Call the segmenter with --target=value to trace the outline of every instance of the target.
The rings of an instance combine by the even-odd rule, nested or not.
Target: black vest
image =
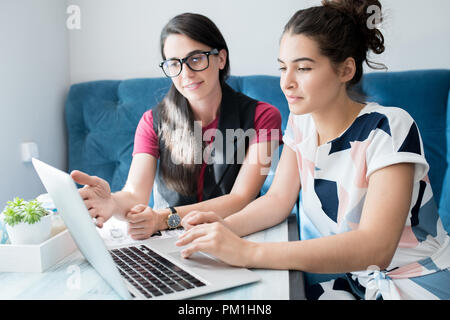
[[[252,136],[239,136],[238,132],[243,133],[254,132],[254,124],[255,112],[257,101],[248,97],[241,93],[235,91],[225,83],[222,88],[222,98],[218,126],[218,130],[222,133],[223,143],[218,139],[213,140],[214,145],[212,154],[213,158],[213,163],[206,166],[204,176],[203,201],[221,196],[230,193],[239,172],[243,158],[239,159],[238,158],[246,155],[251,137]],[[160,173],[158,160],[158,167],[153,188],[154,204],[154,209],[159,209],[171,206],[180,206],[197,203],[197,194],[190,196],[184,196],[166,186]],[[153,112],[153,128],[158,135],[159,119],[157,112]],[[227,129],[232,129],[237,135],[227,133]],[[160,138],[159,145],[163,145]]]

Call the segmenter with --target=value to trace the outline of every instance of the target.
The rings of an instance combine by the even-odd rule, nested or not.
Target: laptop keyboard
[[[115,249],[109,251],[122,276],[147,298],[151,298],[195,288],[205,286],[203,282],[150,249],[144,245],[140,245],[123,248]]]

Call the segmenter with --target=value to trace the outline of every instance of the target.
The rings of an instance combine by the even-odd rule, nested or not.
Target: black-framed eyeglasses
[[[182,59],[169,59],[164,61],[160,63],[160,67],[163,71],[166,76],[172,78],[176,77],[182,72],[183,64],[186,64],[191,71],[199,72],[205,70],[209,67],[209,55],[218,55],[219,53],[218,49],[212,49],[211,51],[195,52],[188,56]]]

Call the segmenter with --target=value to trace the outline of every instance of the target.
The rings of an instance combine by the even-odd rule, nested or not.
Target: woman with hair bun
[[[188,258],[195,250],[211,253],[229,264],[254,268],[292,269],[315,273],[341,274],[333,280],[307,287],[307,299],[450,299],[450,239],[441,222],[427,175],[429,166],[425,158],[422,141],[417,125],[405,110],[394,107],[384,107],[372,102],[362,102],[351,99],[349,91],[362,79],[364,62],[374,68],[384,67],[368,60],[368,52],[379,54],[385,51],[383,34],[377,28],[367,23],[371,16],[369,8],[376,5],[381,10],[381,2],[373,0],[343,0],[339,1],[323,1],[322,5],[299,11],[288,22],[282,35],[278,60],[281,72],[280,84],[288,102],[291,113],[283,140],[285,145],[274,180],[268,193],[226,219],[222,219],[212,213],[194,213],[186,216],[181,223],[190,230],[179,237],[178,246],[186,246],[181,254]],[[320,233],[321,237],[303,241],[272,243],[253,243],[239,237],[276,225],[286,219],[297,199],[301,189],[303,211]]]

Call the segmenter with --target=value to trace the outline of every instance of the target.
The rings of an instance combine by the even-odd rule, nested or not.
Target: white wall
[[[205,14],[213,20],[221,30],[230,48],[232,74],[238,75],[261,74],[278,75],[276,59],[278,52],[278,43],[283,27],[291,16],[299,9],[320,4],[320,0],[175,0],[169,2],[148,0],[73,0],[67,2],[80,6],[82,19],[81,30],[70,31],[71,71],[71,83],[101,79],[118,79],[140,77],[158,77],[162,75],[157,66],[161,59],[159,51],[159,34],[166,22],[175,15],[187,11]],[[391,71],[434,68],[450,68],[450,24],[447,17],[450,10],[450,0],[381,0],[386,16],[384,27],[387,49],[385,54],[376,57],[376,61],[385,63]]]
[[[44,188],[30,164],[21,163],[20,146],[21,142],[34,141],[39,145],[40,158],[62,169],[66,168],[66,159],[65,132],[63,118],[63,105],[69,85],[69,69],[68,42],[65,24],[65,2],[58,0],[0,0],[0,165],[0,212],[6,202],[16,196],[28,199],[33,198],[44,192]]]
[[[382,29],[386,39],[386,51],[379,60],[387,65],[390,71],[398,71],[416,69],[428,69],[439,68],[450,69],[450,24],[449,20],[450,10],[450,1],[446,0],[430,0],[426,1],[418,0],[380,0],[385,8],[385,22]]]

